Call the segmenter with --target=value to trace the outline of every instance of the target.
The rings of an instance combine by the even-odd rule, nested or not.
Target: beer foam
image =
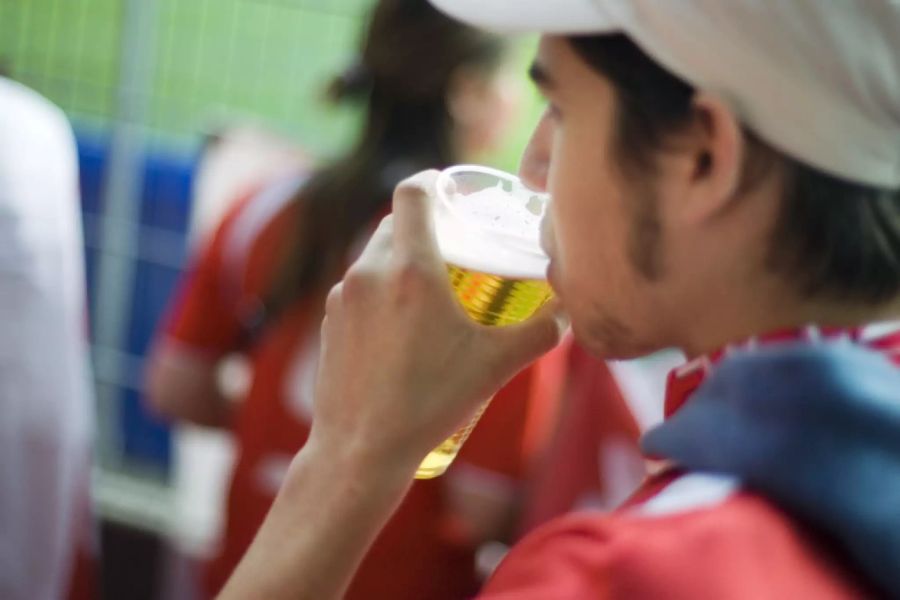
[[[547,203],[539,194],[528,192],[516,194],[506,192],[498,183],[497,187],[484,189],[468,194],[456,193],[448,194],[449,198],[440,198],[435,207],[435,229],[440,250],[445,260],[460,267],[516,279],[545,279],[549,260],[540,245],[540,223]]]

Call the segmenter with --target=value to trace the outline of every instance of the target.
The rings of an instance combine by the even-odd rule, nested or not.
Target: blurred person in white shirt
[[[0,300],[0,500],[0,598],[37,600],[61,598],[73,593],[74,570],[89,527],[89,474],[93,414],[86,329],[85,285],[76,154],[73,133],[62,111],[36,92],[0,76]]]

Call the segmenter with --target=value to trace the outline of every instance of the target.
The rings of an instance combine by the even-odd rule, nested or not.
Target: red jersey
[[[495,398],[448,473],[435,480],[417,481],[362,563],[348,591],[347,598],[462,598],[476,591],[474,549],[460,532],[444,498],[446,480],[457,477],[465,484],[481,486],[481,492],[513,493],[527,469],[534,448],[541,443],[546,422],[565,372],[563,349],[515,377]],[[319,328],[323,308],[320,300],[305,300],[288,309],[260,335],[248,351],[253,371],[251,388],[238,409],[233,429],[239,452],[228,492],[225,527],[220,554],[209,568],[208,589],[212,594],[219,590],[246,551],[273,501],[292,456],[303,446],[310,430],[313,382],[319,353]],[[301,182],[294,180],[273,185],[241,202],[228,214],[186,276],[164,332],[182,350],[214,361],[242,347],[242,308],[265,293],[277,269],[302,204],[291,201]]]
[[[849,569],[844,553],[814,529],[804,526],[765,497],[743,489],[739,480],[730,476],[682,472],[671,465],[649,479],[627,504],[611,514],[580,512],[555,520],[529,535],[507,555],[479,597],[492,600],[636,598],[733,599],[860,598],[871,597],[871,590],[856,569]],[[740,345],[745,351],[766,342],[840,337],[878,351],[900,366],[900,327],[895,326],[885,334],[883,326],[850,330],[803,329],[758,337]],[[679,410],[724,355],[735,349],[731,348],[694,360],[670,375],[666,404],[668,416]]]
[[[569,370],[556,431],[529,482],[529,494],[520,529],[523,534],[553,518],[577,509],[610,510],[631,494],[643,478],[644,468],[639,446],[640,429],[613,375],[604,362],[593,358],[575,343],[569,355]]]

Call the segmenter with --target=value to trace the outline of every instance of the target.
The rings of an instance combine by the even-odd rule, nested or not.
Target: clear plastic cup
[[[435,231],[439,247],[447,266],[452,286],[463,308],[472,319],[484,325],[503,326],[521,322],[532,315],[552,297],[552,291],[546,280],[546,270],[549,260],[540,245],[540,223],[550,197],[528,189],[516,176],[491,168],[472,165],[461,165],[446,169],[440,175],[437,182],[438,196],[434,209]],[[417,479],[429,479],[443,474],[453,461],[489,403],[488,398],[468,422],[426,456],[416,473]]]

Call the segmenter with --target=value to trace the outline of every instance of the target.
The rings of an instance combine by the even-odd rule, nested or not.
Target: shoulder
[[[24,130],[38,126],[43,129],[50,129],[65,139],[72,134],[67,120],[62,110],[37,92],[19,83],[6,78],[0,77],[0,121],[3,125],[4,136],[1,140],[7,138],[9,133]]]
[[[74,137],[69,122],[61,109],[33,90],[14,81],[0,77],[0,155],[7,164],[21,165],[24,170],[32,161],[36,165],[41,165],[41,172],[45,172],[48,162],[61,162],[74,173],[76,155]]]
[[[822,546],[796,523],[760,496],[739,490],[731,479],[700,475],[687,475],[677,480],[651,500],[633,508],[609,514],[576,513],[551,522],[523,540],[502,563],[486,590],[486,598],[585,598],[633,598],[656,597],[679,598],[792,598],[796,597],[841,598],[854,597],[854,589]]]
[[[236,197],[213,228],[201,239],[182,282],[180,291],[171,309],[168,333],[183,342],[190,340],[191,345],[215,346],[217,350],[228,349],[233,342],[234,330],[244,319],[244,313],[264,288],[261,282],[278,263],[278,240],[273,241],[272,237],[282,237],[272,226],[281,223],[284,230],[292,221],[292,199],[302,184],[302,178],[298,177],[280,180]]]
[[[297,203],[292,202],[305,182],[305,175],[296,174],[280,178],[245,192],[238,197],[231,208],[227,210],[217,229],[217,235],[223,237],[227,246],[225,252],[237,256],[246,254],[265,232],[274,225],[289,218],[296,208]]]
[[[275,257],[269,255],[289,233],[291,224],[295,221],[299,203],[293,201],[305,182],[305,175],[296,174],[275,180],[237,195],[216,225],[206,234],[201,242],[202,251],[200,259],[201,263],[214,264],[223,273],[236,278],[233,284],[237,286],[247,271],[259,268],[259,261],[266,263]]]
[[[36,92],[16,82],[0,77],[0,189],[0,197],[7,209],[11,206],[26,215],[47,215],[47,211],[62,205],[75,204],[77,191],[77,165],[74,135],[62,110]]]

